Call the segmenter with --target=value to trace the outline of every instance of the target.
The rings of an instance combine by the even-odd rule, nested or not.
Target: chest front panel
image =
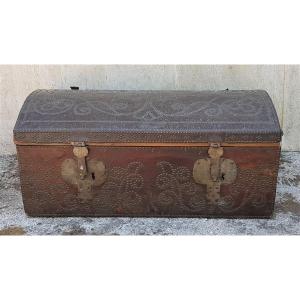
[[[272,214],[276,190],[276,186],[280,147],[244,147],[223,147],[222,155],[210,156],[208,147],[122,147],[88,146],[88,153],[82,162],[81,158],[74,155],[73,146],[23,146],[17,145],[17,149],[20,163],[21,183],[25,210],[29,215],[36,216],[174,216],[259,217],[267,217]],[[82,164],[87,168],[80,171]]]

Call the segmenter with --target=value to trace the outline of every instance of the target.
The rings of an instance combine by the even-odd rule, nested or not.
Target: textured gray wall
[[[15,148],[12,139],[12,130],[19,111],[27,95],[35,89],[48,88],[68,89],[72,85],[78,86],[82,89],[173,89],[197,90],[210,89],[216,90],[231,89],[263,89],[267,90],[274,102],[284,132],[283,145],[283,150],[300,150],[300,141],[299,137],[300,127],[300,66],[295,65],[0,65],[0,154],[6,154],[15,153]]]

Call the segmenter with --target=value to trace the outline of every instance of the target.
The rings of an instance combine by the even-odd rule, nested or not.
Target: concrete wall
[[[78,86],[82,89],[182,89],[192,90],[213,89],[264,89],[268,91],[274,102],[284,132],[283,145],[283,150],[300,150],[300,66],[295,65],[0,65],[0,154],[16,153],[12,140],[12,130],[19,111],[26,96],[35,89],[48,88],[68,89],[71,85]]]

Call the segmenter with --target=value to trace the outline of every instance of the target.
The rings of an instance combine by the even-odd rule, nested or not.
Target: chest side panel
[[[207,196],[207,184],[197,182],[193,175],[194,163],[200,159],[209,159],[208,152],[208,147],[104,147],[90,146],[86,161],[92,172],[90,184],[82,189],[89,189],[91,197],[84,197],[84,193],[79,196],[78,181],[66,179],[63,167],[67,160],[69,168],[77,168],[77,160],[74,155],[72,146],[17,146],[18,156],[20,164],[21,185],[25,210],[29,215],[38,216],[175,216],[257,217],[269,216],[273,213],[280,149],[275,147],[224,147],[223,160],[231,160],[235,162],[237,173],[235,178],[227,184],[220,184],[220,198],[216,201],[211,201]],[[105,172],[99,180],[96,166],[94,161],[101,161],[105,167]]]

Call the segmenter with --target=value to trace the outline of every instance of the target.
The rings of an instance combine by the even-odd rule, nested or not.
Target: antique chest
[[[37,90],[28,96],[21,110],[14,129],[14,136],[19,162],[22,194],[25,211],[30,216],[110,216],[189,217],[271,217],[274,205],[282,134],[274,106],[267,92],[261,90],[241,91],[107,91],[85,90]]]

